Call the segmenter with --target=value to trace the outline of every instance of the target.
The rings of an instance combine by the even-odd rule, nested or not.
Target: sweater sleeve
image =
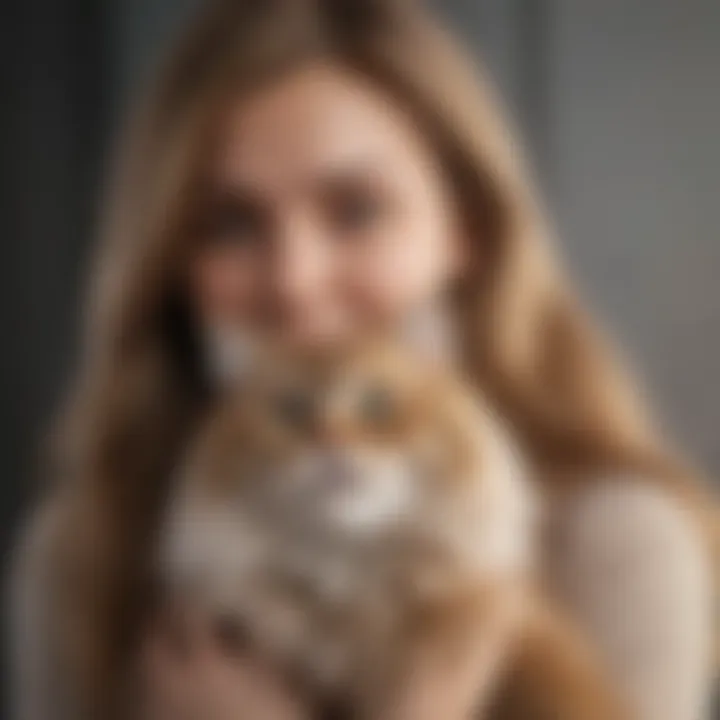
[[[70,707],[67,684],[63,681],[61,660],[55,640],[57,629],[53,616],[55,594],[53,585],[52,568],[59,516],[57,508],[47,506],[37,511],[23,529],[17,543],[10,581],[8,616],[8,633],[10,648],[10,692],[11,716],[13,720],[66,720],[74,716]]]
[[[591,633],[615,678],[643,720],[703,720],[709,717],[709,705],[713,687],[713,588],[710,554],[689,517],[672,499],[650,484],[625,480],[603,482],[576,492],[556,508],[557,543],[551,556],[551,568],[561,596]]]

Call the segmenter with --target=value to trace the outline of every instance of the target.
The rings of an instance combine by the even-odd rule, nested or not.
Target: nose
[[[329,269],[328,259],[320,233],[309,218],[297,215],[287,219],[279,229],[270,259],[269,276],[269,309],[274,320],[282,329],[296,335],[309,331],[321,316],[322,307],[331,298],[325,298]]]

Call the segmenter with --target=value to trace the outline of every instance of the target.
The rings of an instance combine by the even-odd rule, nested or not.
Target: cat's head
[[[189,476],[217,501],[239,504],[256,514],[274,515],[281,526],[303,525],[350,538],[372,537],[409,526],[477,522],[496,505],[496,515],[503,516],[503,498],[515,492],[517,466],[501,429],[476,396],[448,370],[408,343],[381,338],[352,345],[311,351],[279,346],[247,346],[235,377],[236,391],[209,422]]]

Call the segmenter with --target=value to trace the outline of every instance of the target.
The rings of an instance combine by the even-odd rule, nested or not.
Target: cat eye
[[[314,428],[316,417],[316,404],[311,393],[300,390],[284,390],[275,399],[275,410],[277,414],[284,423],[295,431],[308,432]]]
[[[394,419],[396,409],[394,399],[391,393],[385,388],[378,386],[374,386],[366,389],[360,399],[359,411],[363,421],[370,426],[374,428],[380,429],[387,426]]]

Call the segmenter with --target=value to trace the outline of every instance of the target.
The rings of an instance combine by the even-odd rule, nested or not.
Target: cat
[[[210,413],[191,448],[174,492],[161,535],[160,568],[169,596],[199,604],[301,688],[315,709],[344,708],[342,716],[391,720],[495,718],[501,719],[618,720],[625,717],[583,643],[533,587],[538,504],[504,425],[456,373],[395,341],[378,339],[314,352],[279,346],[255,347],[242,364],[234,388]]]

